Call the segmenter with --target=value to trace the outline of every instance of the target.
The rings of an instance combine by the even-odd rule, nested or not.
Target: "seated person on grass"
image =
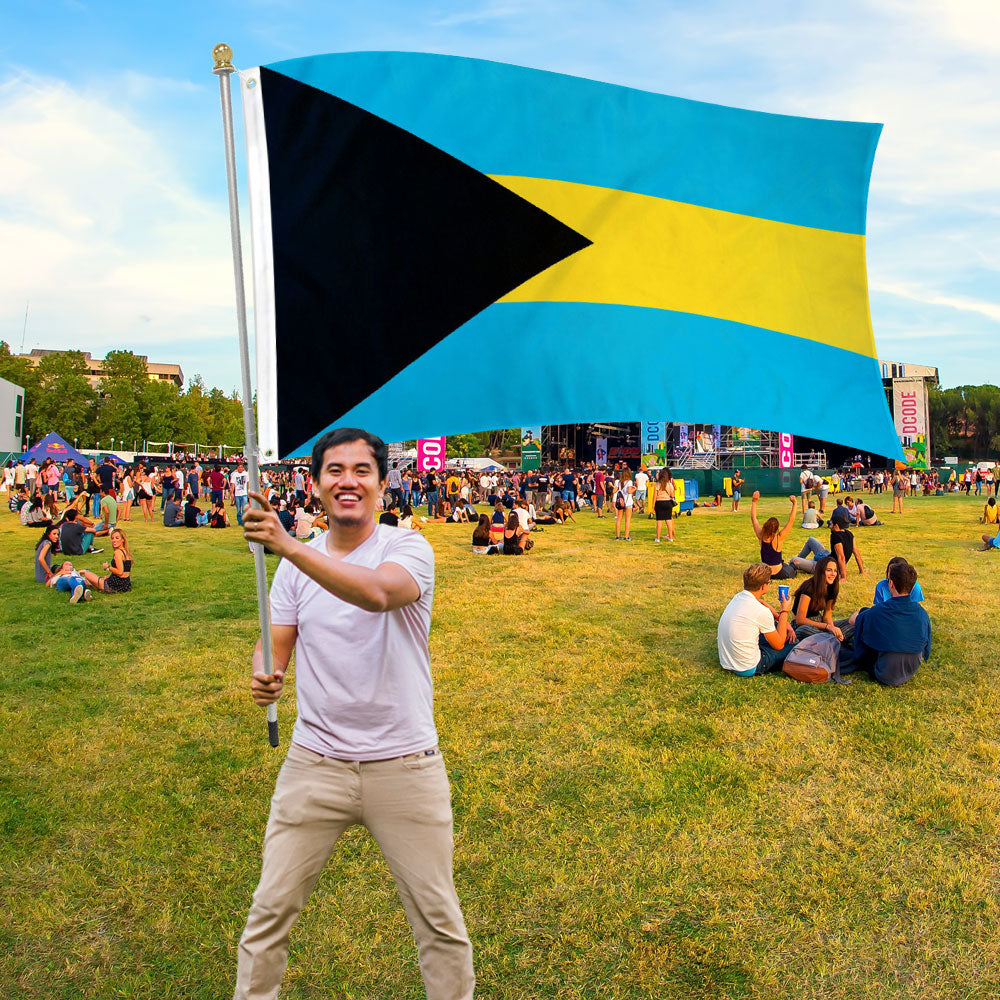
[[[21,525],[29,527],[47,527],[51,526],[51,519],[46,517],[43,506],[42,498],[36,496],[35,498],[21,507],[19,514]]]
[[[65,561],[50,577],[46,585],[62,592],[70,593],[69,603],[75,604],[82,600],[91,600],[93,596],[91,591],[87,587],[84,579],[80,572],[74,568],[71,562]]]
[[[479,520],[472,537],[472,551],[477,554],[494,554],[500,551],[499,547],[491,542],[491,527],[490,516],[484,513],[479,516]]]
[[[435,512],[434,516],[424,519],[429,523],[436,523],[440,524],[451,523],[455,523],[451,517],[452,511],[451,506],[447,500],[439,500],[434,508]]]
[[[775,612],[763,599],[772,583],[771,567],[764,563],[757,563],[747,568],[743,575],[744,589],[729,602],[719,621],[717,636],[718,654],[722,668],[742,677],[751,677],[780,670],[786,656],[795,644],[795,633],[788,620],[791,601],[787,598],[780,604],[780,611]]]
[[[843,498],[838,497],[835,507],[831,515],[831,521],[836,517],[841,519],[841,522],[846,525],[855,524],[856,520],[849,510],[846,506]]]
[[[295,523],[294,514],[288,508],[288,503],[282,499],[278,505],[278,511],[277,515],[281,524],[289,534],[294,534],[294,529]]]
[[[13,490],[9,503],[9,510],[13,513],[19,513],[26,505],[30,507],[30,498],[26,487],[20,487],[15,493]]]
[[[208,525],[212,528],[224,528],[229,527],[229,521],[222,500],[213,503],[213,508],[208,517]]]
[[[401,512],[399,520],[399,527],[409,530],[422,530],[419,523],[415,520],[412,506],[408,503],[404,503]]]
[[[522,555],[532,547],[534,543],[528,538],[528,533],[521,528],[519,520],[513,510],[508,517],[503,536],[503,555]]]
[[[113,553],[111,563],[105,561],[102,565],[109,575],[100,577],[85,569],[82,574],[88,586],[101,592],[114,594],[130,592],[132,588],[131,573],[133,558],[124,531],[116,528],[111,535]]]
[[[891,559],[887,565],[885,578],[879,581],[876,587],[873,598],[873,605],[878,605],[886,602],[892,598],[889,585],[889,575],[893,566],[899,563],[909,563],[904,557],[896,556]],[[922,602],[925,597],[919,582],[915,581],[909,595],[911,600]]]
[[[35,551],[34,567],[35,581],[45,584],[52,575],[52,558],[57,550],[59,541],[59,529],[54,526],[47,526],[36,546]]]
[[[990,497],[986,504],[982,515],[980,519],[981,523],[988,524],[996,524],[1000,523],[1000,510],[994,497]]]
[[[570,519],[575,523],[577,522],[573,513],[573,508],[570,502],[561,498],[554,498],[551,507],[551,513],[557,523],[564,524]]]
[[[813,558],[818,559],[830,554],[817,539],[811,536],[807,540],[798,554],[785,563],[782,553],[784,542],[793,525],[797,512],[797,499],[793,496],[789,496],[791,507],[788,519],[784,527],[780,525],[778,518],[773,516],[769,518],[761,525],[757,518],[757,506],[760,496],[759,491],[754,491],[751,500],[751,524],[754,532],[760,543],[760,554],[761,562],[770,567],[773,579],[778,580],[794,578],[800,568],[803,572],[812,573],[814,566]]]
[[[102,552],[100,548],[92,548],[95,536],[93,529],[94,522],[79,513],[77,509],[71,507],[67,509],[60,527],[60,548],[67,555],[81,556],[90,552]]]
[[[830,523],[831,532],[830,541],[831,554],[837,559],[841,581],[847,581],[847,567],[853,554],[861,576],[866,573],[860,552],[853,535],[844,525],[842,518],[835,511]]]
[[[201,511],[195,503],[194,496],[190,492],[186,494],[183,515],[185,527],[194,528],[201,526]]]
[[[389,503],[387,507],[379,517],[378,523],[393,526],[398,526],[399,522],[399,516],[396,502],[393,498]]]
[[[982,543],[982,547],[972,551],[984,551],[1000,549],[1000,527],[995,535],[985,534],[981,534]]]
[[[839,569],[836,559],[831,555],[816,560],[812,576],[798,587],[792,598],[792,612],[796,636],[798,641],[822,631],[833,633],[842,642],[849,641],[854,632],[848,617],[834,621],[833,614],[839,591]]]
[[[491,525],[490,532],[491,542],[495,544],[502,544],[506,519],[501,502],[498,498],[494,504],[494,511],[491,517]]]
[[[552,525],[561,523],[551,512],[543,509],[536,512],[533,519],[536,525]]]
[[[166,527],[184,526],[184,514],[179,504],[171,497],[165,501],[163,509],[163,525]]]
[[[517,517],[521,528],[525,533],[530,532],[535,523],[529,511],[527,501],[520,497],[516,502],[513,512]]]
[[[929,616],[920,603],[910,598],[917,574],[913,566],[904,561],[893,565],[889,571],[890,600],[871,608],[862,609],[854,615],[854,669],[866,669],[875,681],[887,686],[898,686],[909,680],[918,670],[921,660],[928,661],[931,650],[931,629]]]
[[[873,509],[859,498],[855,500],[848,496],[845,499],[846,506],[855,523],[861,526],[872,526],[882,524],[878,520]]]
[[[115,528],[117,521],[118,506],[112,488],[103,486],[100,490],[99,511],[99,521],[94,525],[95,535],[109,535]]]
[[[448,521],[454,523],[470,523],[470,518],[464,503],[456,503],[449,516]]]
[[[46,518],[54,524],[58,523],[60,519],[60,515],[56,500],[56,496],[54,492],[49,492],[43,498],[43,510]]]
[[[802,517],[801,527],[807,529],[817,529],[822,527],[825,522],[818,514],[815,502],[810,501],[806,510]]]

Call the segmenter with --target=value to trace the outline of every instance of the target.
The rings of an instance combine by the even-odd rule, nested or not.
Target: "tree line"
[[[975,386],[963,386],[943,390],[932,386],[929,391],[930,442],[935,458],[954,455],[960,458],[982,460],[996,457],[1000,450],[1000,387],[989,384]]]
[[[26,359],[15,356],[6,342],[0,340],[0,377],[25,388],[22,434],[36,441],[52,430],[83,448],[96,448],[99,441],[110,447],[112,438],[123,448],[134,441],[200,443],[243,447],[244,439],[242,403],[237,392],[227,395],[219,388],[207,389],[201,376],[193,376],[184,392],[171,381],[149,380],[144,362],[130,350],[109,351],[104,360],[104,375],[96,391],[87,380],[89,370],[82,351],[65,351],[44,355],[36,369]],[[1000,387],[988,384],[947,389],[929,388],[930,440],[935,456],[956,455],[962,458],[984,458],[1000,454]],[[448,437],[448,458],[499,453],[519,446],[520,428],[512,428]]]
[[[99,442],[110,451],[113,438],[118,448],[129,451],[134,441],[141,449],[142,441],[196,443],[241,447],[244,443],[242,403],[235,390],[229,397],[219,388],[207,389],[200,376],[193,376],[184,392],[171,381],[150,380],[145,363],[131,351],[113,350],[104,359],[104,374],[96,391],[87,380],[89,370],[82,351],[65,351],[44,355],[37,367],[14,355],[6,342],[0,340],[0,377],[23,387],[25,394],[22,434],[36,441],[53,431],[82,448],[97,448]]]

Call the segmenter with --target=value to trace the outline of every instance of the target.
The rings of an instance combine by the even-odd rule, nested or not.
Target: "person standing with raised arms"
[[[282,556],[270,590],[274,673],[264,674],[260,641],[253,656],[251,695],[259,706],[278,700],[293,650],[296,654],[298,716],[288,754],[278,778],[265,835],[261,877],[238,949],[236,1000],[274,1000],[286,966],[290,931],[340,836],[353,824],[363,824],[377,841],[393,876],[416,941],[428,1000],[470,1000],[475,985],[471,947],[452,877],[453,827],[449,785],[435,730],[428,642],[434,583],[434,552],[420,533],[374,524],[375,501],[383,493],[387,470],[387,445],[360,428],[337,428],[320,437],[312,452],[312,476],[329,520],[329,531],[305,544],[290,537],[263,496],[250,494],[259,505],[244,512],[245,537]]]

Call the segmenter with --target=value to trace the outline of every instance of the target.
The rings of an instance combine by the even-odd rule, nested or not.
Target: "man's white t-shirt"
[[[646,491],[649,478],[648,475],[640,470],[636,475],[634,481],[637,493]]]
[[[776,630],[775,620],[771,611],[754,597],[749,591],[743,590],[733,597],[725,609],[719,621],[717,637],[719,659],[723,669],[742,672],[755,668],[760,660],[759,636]]]
[[[388,561],[402,566],[416,581],[421,595],[414,603],[390,612],[369,612],[339,599],[284,559],[278,567],[270,591],[271,621],[278,625],[295,625],[298,629],[295,666],[298,716],[291,739],[295,743],[322,755],[351,760],[381,760],[430,749],[437,746],[428,642],[434,586],[434,557],[432,548],[420,533],[377,524],[373,533],[342,561],[372,569]],[[325,554],[328,534],[305,543]]]
[[[517,516],[520,527],[523,531],[530,531],[530,515],[528,509],[517,506],[513,509],[513,513]]]
[[[239,496],[248,497],[249,473],[245,470],[241,472],[237,470],[233,472],[230,480],[233,490],[234,497]]]
[[[812,477],[812,473],[807,470],[803,470],[800,474],[800,488],[802,492],[806,492],[809,488]]]

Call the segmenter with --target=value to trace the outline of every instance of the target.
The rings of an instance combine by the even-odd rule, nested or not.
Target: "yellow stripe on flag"
[[[496,176],[492,178],[590,239],[594,243],[512,290],[501,302],[565,301],[632,305],[709,316],[807,338],[874,358],[875,354],[868,302],[864,236],[798,226],[649,196],[570,182],[526,177]]]

